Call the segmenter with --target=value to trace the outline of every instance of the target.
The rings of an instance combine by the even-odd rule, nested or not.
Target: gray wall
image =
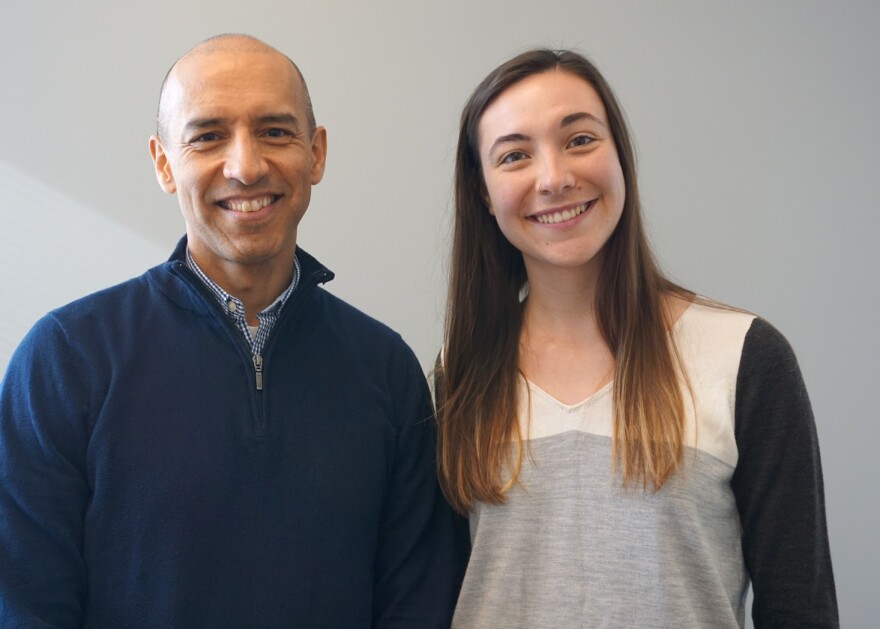
[[[0,2],[0,114],[5,122],[0,129],[0,293],[5,297],[0,326],[0,369],[33,320],[52,306],[140,271],[166,257],[184,227],[174,200],[158,191],[145,144],[153,128],[156,94],[165,70],[185,49],[206,36],[229,31],[254,33],[295,58],[308,79],[319,120],[329,129],[329,168],[300,231],[300,243],[338,273],[329,289],[400,330],[427,368],[440,342],[449,223],[450,178],[457,117],[470,89],[497,63],[531,44],[576,47],[596,60],[618,92],[637,138],[642,188],[653,240],[668,271],[682,283],[704,294],[763,314],[789,337],[799,356],[815,407],[824,460],[829,522],[842,618],[847,627],[870,627],[880,612],[875,592],[880,524],[878,426],[868,404],[877,373],[878,245],[880,203],[874,189],[880,165],[878,2],[593,2],[579,1],[312,2],[159,1],[127,6],[119,2]]]

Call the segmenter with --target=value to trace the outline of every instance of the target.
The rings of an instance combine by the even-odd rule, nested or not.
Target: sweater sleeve
[[[387,628],[437,629],[449,627],[465,567],[469,548],[467,521],[452,513],[438,486],[435,461],[436,429],[427,382],[414,355],[407,351],[406,357],[393,376],[399,396],[400,423],[389,483],[383,505],[381,532],[377,554],[374,591],[374,627]]]
[[[83,522],[89,491],[85,459],[87,444],[87,396],[80,382],[75,361],[59,324],[50,315],[37,324],[13,355],[0,389],[0,567],[0,627],[79,627],[87,582],[83,556]]]
[[[823,483],[817,437],[811,406],[794,353],[785,338],[767,322],[756,318],[745,338],[736,386],[735,433],[739,456],[732,484],[743,528],[743,553],[754,591],[753,618],[756,629],[797,627],[824,628],[839,627],[838,614],[825,517]]]

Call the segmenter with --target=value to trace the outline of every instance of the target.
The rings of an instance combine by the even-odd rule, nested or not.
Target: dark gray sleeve
[[[785,338],[767,322],[756,318],[745,338],[736,387],[735,433],[739,456],[732,484],[743,528],[743,553],[754,591],[753,618],[756,629],[799,627],[839,627],[839,621],[826,524],[822,475],[817,437],[811,406],[794,353]]]

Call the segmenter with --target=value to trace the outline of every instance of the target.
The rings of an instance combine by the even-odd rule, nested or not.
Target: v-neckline
[[[566,410],[574,410],[586,405],[607,391],[610,391],[614,382],[613,378],[588,396],[582,400],[574,404],[566,404],[553,395],[548,392],[523,375],[521,377],[528,387],[541,395],[554,404]],[[667,334],[673,335],[680,323],[690,312],[694,302],[692,301],[682,312],[670,328]]]
[[[556,405],[567,410],[574,410],[586,405],[607,391],[610,391],[614,381],[610,380],[602,386],[581,401],[574,404],[566,404],[524,376],[522,377],[528,387]]]

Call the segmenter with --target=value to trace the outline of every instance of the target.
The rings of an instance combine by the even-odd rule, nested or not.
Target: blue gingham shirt
[[[292,282],[271,305],[257,314],[259,325],[256,333],[252,335],[246,320],[244,305],[239,299],[227,293],[203,272],[192,257],[188,247],[186,253],[186,264],[196,274],[215,296],[227,315],[250,343],[252,353],[255,357],[261,356],[266,341],[284,305],[297,287],[300,276],[300,265],[296,255],[294,259],[294,268]]]

